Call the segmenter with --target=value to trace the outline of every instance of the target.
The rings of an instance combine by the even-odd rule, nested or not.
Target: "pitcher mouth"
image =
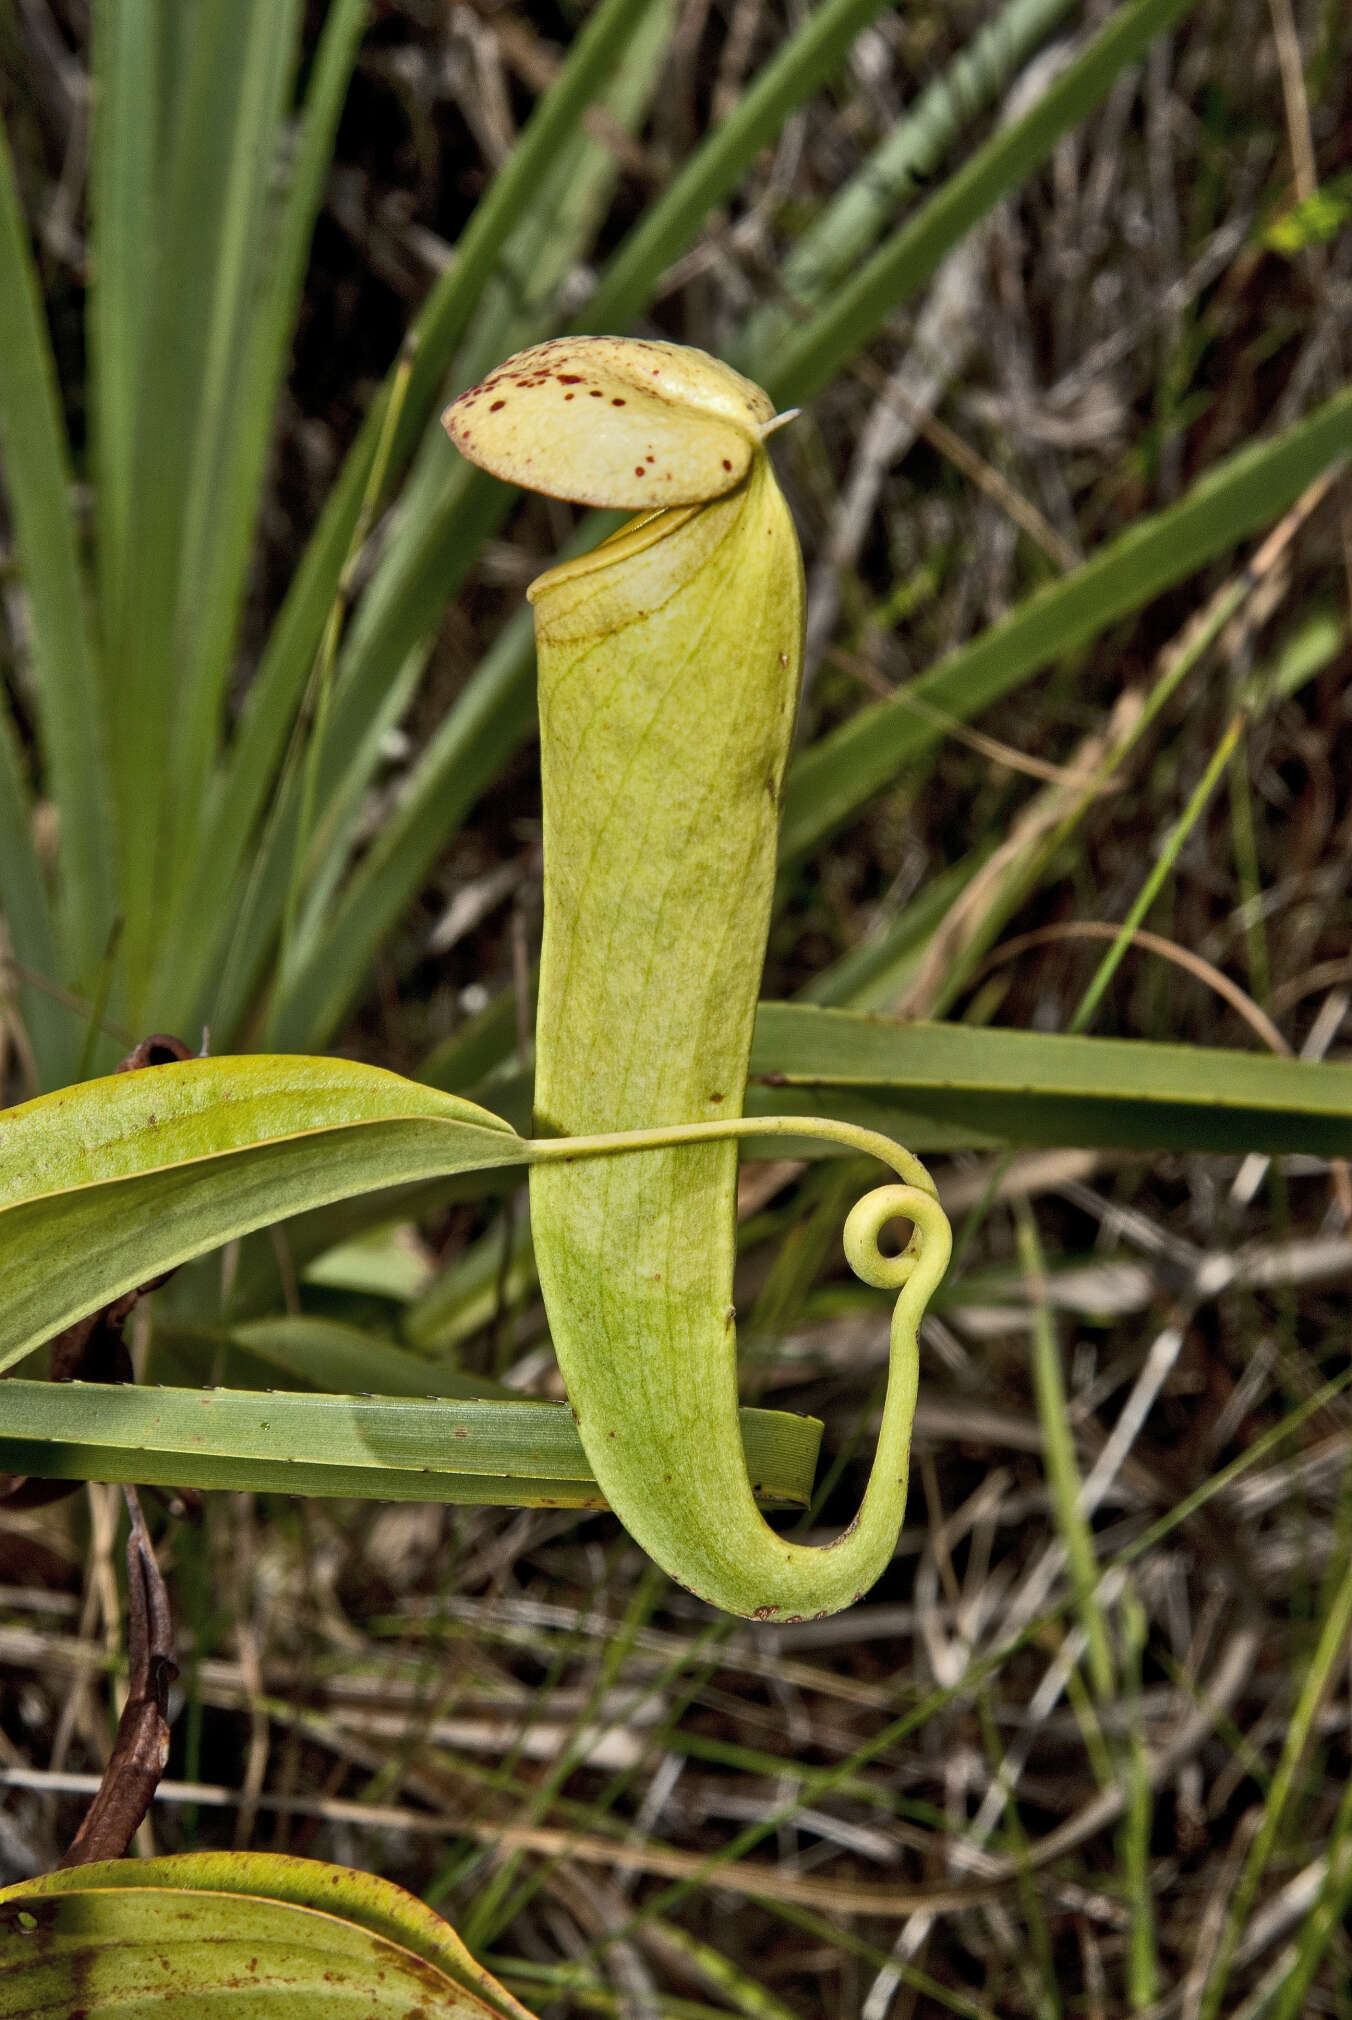
[[[530,584],[525,594],[534,607],[537,642],[572,643],[614,635],[653,616],[685,592],[745,521],[744,514],[760,511],[774,482],[767,455],[757,447],[745,475],[727,491],[703,503],[651,509],[626,522],[588,553],[553,567]]]
[[[627,520],[587,553],[557,565],[534,579],[525,589],[527,600],[533,604],[549,589],[636,557],[676,531],[707,507],[702,503],[653,509]]]

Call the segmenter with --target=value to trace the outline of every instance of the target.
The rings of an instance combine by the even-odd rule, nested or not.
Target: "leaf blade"
[[[73,481],[55,369],[8,143],[0,128],[0,453],[31,621],[31,651],[40,741],[52,796],[60,809],[64,868],[60,950],[74,974],[88,981],[106,940],[113,913],[111,832],[100,743],[100,701],[72,500]]]
[[[403,1398],[224,1389],[182,1389],[32,1381],[14,1377],[0,1387],[0,1468],[47,1477],[394,1500],[491,1505],[606,1507],[567,1404],[535,1400]],[[803,1506],[810,1496],[821,1426],[815,1419],[746,1408],[739,1413],[749,1472],[762,1499]]]
[[[943,1024],[905,1024],[861,1013],[799,1004],[760,1004],[751,1059],[752,1112],[793,1112],[799,1097],[805,1110],[878,1120],[877,1100],[891,1104],[887,1128],[920,1149],[971,1144],[1067,1145],[1150,1150],[1299,1151],[1335,1156],[1352,1152],[1352,1066],[1275,1058],[1264,1053]]]
[[[489,1112],[354,1062],[265,1057],[187,1061],[63,1090],[0,1115],[0,1279],[5,1292],[0,1328],[0,1370],[85,1312],[230,1239],[301,1211],[389,1184],[517,1163],[527,1155],[524,1141]]]

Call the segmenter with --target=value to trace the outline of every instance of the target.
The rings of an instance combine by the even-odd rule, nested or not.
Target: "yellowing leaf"
[[[55,1331],[124,1291],[254,1228],[351,1195],[459,1170],[488,1169],[523,1161],[527,1147],[501,1119],[467,1102],[348,1060],[263,1056],[190,1060],[80,1084],[0,1113],[0,1371]]]
[[[533,2020],[527,2009],[476,1963],[449,1925],[403,1890],[377,1877],[313,1861],[263,1854],[204,1853],[147,1861],[115,1861],[60,1871],[0,1892],[0,2020],[73,2020],[77,2014],[163,2020],[411,2020]]]

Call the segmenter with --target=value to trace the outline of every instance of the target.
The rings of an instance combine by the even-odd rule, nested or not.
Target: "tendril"
[[[899,1344],[898,1328],[913,1340],[930,1299],[945,1273],[951,1254],[952,1232],[930,1173],[915,1155],[880,1133],[832,1118],[804,1116],[741,1117],[582,1137],[534,1140],[527,1146],[530,1163],[564,1162],[702,1142],[770,1136],[790,1136],[838,1143],[889,1165],[902,1182],[872,1189],[849,1211],[843,1232],[844,1253],[854,1274],[870,1287],[900,1291],[894,1312],[893,1345]],[[877,1244],[883,1228],[898,1218],[911,1222],[913,1232],[897,1254],[884,1253]]]

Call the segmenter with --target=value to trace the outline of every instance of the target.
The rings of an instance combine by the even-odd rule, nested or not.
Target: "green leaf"
[[[423,1904],[382,1878],[312,1861],[258,1853],[200,1853],[139,1862],[118,1860],[71,1868],[21,1883],[0,1893],[0,2020],[70,2020],[74,2013],[138,2015],[152,2011],[163,2020],[259,2020],[264,2012],[305,2020],[403,2020],[418,2012],[428,2020],[532,2020],[528,2011],[475,1961],[453,1930]]]
[[[32,803],[16,735],[4,692],[0,687],[0,909],[8,945],[0,948],[0,1001],[9,996],[11,978],[2,965],[5,952],[37,975],[52,977],[59,968],[55,926],[31,831]],[[63,1056],[67,1019],[34,987],[21,983],[15,990],[40,1074]]]
[[[1004,196],[1049,156],[1057,141],[1103,100],[1118,75],[1143,54],[1151,41],[1194,4],[1195,0],[1128,0],[1113,12],[1068,67],[1026,113],[993,135],[942,188],[830,297],[827,306],[778,347],[766,380],[778,406],[802,405],[818,393],[844,364],[875,336],[890,313],[924,284],[945,254]]]
[[[72,479],[56,376],[8,145],[0,129],[0,470],[12,514],[15,544],[31,625],[31,658],[40,740],[51,793],[60,810],[64,972],[50,979],[90,981],[113,920],[113,862],[100,734],[99,700],[72,501]],[[8,899],[13,875],[0,878]]]
[[[1294,258],[1308,246],[1327,242],[1337,237],[1352,214],[1352,171],[1334,176],[1269,222],[1262,234],[1263,244],[1287,258]]]
[[[203,389],[200,451],[192,461],[183,579],[190,586],[181,600],[179,635],[193,642],[185,658],[193,679],[178,689],[173,757],[178,801],[177,849],[185,854],[197,844],[201,804],[217,754],[227,681],[244,597],[280,382],[289,358],[310,241],[327,180],[334,137],[366,18],[366,0],[333,0],[316,51],[308,90],[289,145],[277,92],[288,73],[265,66],[269,89],[256,97],[236,136],[234,172],[242,186],[237,198],[225,193],[232,254],[220,277],[215,383]],[[265,48],[279,39],[275,5],[261,16],[261,39]],[[273,195],[278,152],[287,161],[282,193]]]
[[[0,1321],[0,1369],[9,1366],[53,1331],[160,1272],[248,1231],[309,1208],[383,1186],[521,1162],[527,1147],[502,1121],[474,1105],[351,1061],[263,1057],[187,1061],[83,1084],[0,1113],[0,1278],[7,1289]]]
[[[197,818],[200,795],[191,777],[200,735],[193,726],[203,647],[217,668],[231,647],[201,633],[204,615],[220,630],[214,590],[201,553],[214,538],[230,554],[249,536],[256,500],[234,496],[228,472],[237,448],[235,398],[266,261],[265,220],[296,55],[300,10],[296,0],[200,0],[173,79],[161,78],[162,147],[156,171],[156,209],[136,226],[152,238],[141,350],[133,370],[136,404],[122,547],[109,558],[102,608],[108,724],[116,792],[125,930],[120,951],[127,1018],[142,1025],[150,970],[162,936],[163,897],[174,885],[176,823]],[[168,705],[169,696],[183,695],[186,720]],[[226,507],[247,524],[225,524]]]
[[[87,331],[89,391],[99,582],[105,599],[128,566],[127,526],[134,499],[133,465],[147,317],[160,216],[160,170],[164,25],[154,0],[97,0],[92,13],[92,70],[98,81],[91,109]]]
[[[750,1066],[749,1112],[793,1112],[797,1093],[805,1113],[832,1114],[884,1129],[919,1149],[981,1145],[1046,1145],[1352,1156],[1352,1065],[1287,1060],[1262,1053],[941,1024],[907,1023],[805,1004],[760,1004]]]
[[[518,1394],[486,1378],[461,1373],[447,1360],[433,1359],[336,1319],[304,1312],[271,1316],[223,1328],[179,1329],[156,1322],[154,1378],[159,1380],[159,1358],[166,1344],[172,1353],[194,1347],[209,1366],[222,1346],[233,1351],[219,1380],[229,1387],[254,1387],[282,1378],[282,1386],[334,1394],[391,1397],[521,1400]],[[242,1355],[253,1366],[252,1376],[234,1380],[232,1362]]]
[[[756,77],[736,105],[691,156],[615,252],[573,328],[600,333],[626,331],[649,300],[659,275],[690,247],[710,211],[727,197],[758,153],[779,132],[787,116],[840,67],[851,42],[883,9],[882,0],[821,0]]]
[[[568,1404],[531,1399],[440,1399],[225,1389],[186,1389],[47,1382],[10,1378],[0,1389],[0,1470],[46,1477],[406,1501],[599,1508],[609,1505],[585,1454]],[[739,1448],[761,1499],[805,1507],[810,1494],[822,1426],[812,1418],[748,1409],[739,1414]]]
[[[805,316],[823,302],[867,253],[878,232],[890,222],[898,205],[928,180],[962,127],[975,119],[1053,27],[1071,8],[1072,0],[1006,0],[999,13],[967,41],[948,68],[913,101],[861,167],[831,199],[819,217],[796,239],[776,277],[775,299],[754,312],[735,342],[732,361],[755,376],[772,377],[779,348]]]

